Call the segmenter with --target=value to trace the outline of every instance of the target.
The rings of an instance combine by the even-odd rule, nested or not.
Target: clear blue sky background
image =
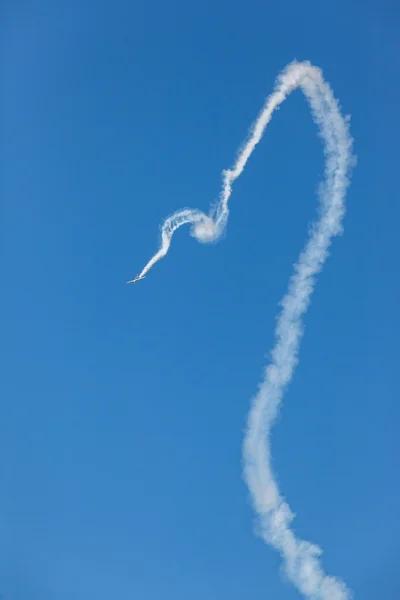
[[[397,472],[399,451],[399,296],[398,187],[399,7],[397,2],[246,1],[98,2],[83,0],[30,2],[15,0],[2,8],[2,219],[1,248],[0,595],[7,600],[167,599],[190,600],[299,600],[299,594],[281,578],[279,557],[253,535],[253,517],[241,475],[241,443],[246,414],[272,343],[278,305],[316,209],[315,191],[323,170],[321,144],[301,92],[294,93],[274,116],[266,135],[234,189],[226,238],[217,245],[201,246],[182,228],[174,239],[170,253],[138,287],[123,284],[140,270],[157,248],[159,226],[165,216],[186,205],[206,210],[219,192],[221,170],[231,165],[237,149],[281,69],[292,59],[307,59],[322,67],[346,113],[351,113],[358,163],[349,192],[344,236],[336,240],[307,315],[300,363],[273,435],[274,464],[283,491],[296,515],[296,533],[322,546],[327,573],[341,576],[361,600],[399,599],[400,486]]]

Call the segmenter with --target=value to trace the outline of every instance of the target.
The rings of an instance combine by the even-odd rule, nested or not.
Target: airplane
[[[146,278],[144,277],[146,276],[141,276],[137,275],[134,279],[127,282],[126,282],[127,284],[132,283],[136,283],[142,279]]]

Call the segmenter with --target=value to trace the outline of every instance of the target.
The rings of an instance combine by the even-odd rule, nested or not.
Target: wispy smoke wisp
[[[276,418],[284,392],[291,380],[298,361],[298,353],[302,332],[302,317],[307,310],[314,287],[316,275],[320,272],[327,257],[332,238],[341,232],[346,190],[349,184],[349,173],[353,163],[352,143],[347,120],[341,115],[338,104],[329,85],[324,81],[321,70],[306,62],[293,62],[286,67],[277,79],[275,90],[266,100],[264,106],[250,132],[249,138],[240,151],[233,167],[223,172],[223,184],[218,203],[207,215],[196,209],[187,209],[176,212],[164,222],[161,231],[161,246],[139,275],[144,276],[157,261],[167,254],[174,232],[184,224],[191,224],[191,235],[203,243],[215,241],[222,235],[229,216],[228,204],[234,182],[241,174],[256,145],[260,141],[273,112],[293,90],[299,87],[308,100],[312,115],[324,143],[325,163],[325,180],[320,192],[320,208],[318,220],[313,225],[308,241],[300,256],[290,280],[288,292],[281,302],[282,309],[278,319],[275,334],[276,342],[272,352],[272,362],[266,367],[263,379],[251,406],[243,448],[243,472],[259,522],[259,531],[262,538],[281,553],[287,575],[304,597],[313,600],[350,600],[351,594],[345,584],[336,578],[325,575],[320,560],[321,551],[319,547],[296,537],[290,526],[294,516],[281,495],[271,465],[270,432]]]

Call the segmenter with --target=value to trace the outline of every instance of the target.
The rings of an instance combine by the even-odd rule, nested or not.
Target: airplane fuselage
[[[145,276],[138,276],[136,277],[132,280],[128,281],[127,284],[132,283],[136,283],[141,280],[145,278]]]

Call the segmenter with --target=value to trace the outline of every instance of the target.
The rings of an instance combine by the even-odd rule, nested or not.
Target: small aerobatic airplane
[[[134,279],[127,282],[126,282],[127,284],[131,283],[135,283],[145,278],[145,276],[141,276],[137,275]]]

